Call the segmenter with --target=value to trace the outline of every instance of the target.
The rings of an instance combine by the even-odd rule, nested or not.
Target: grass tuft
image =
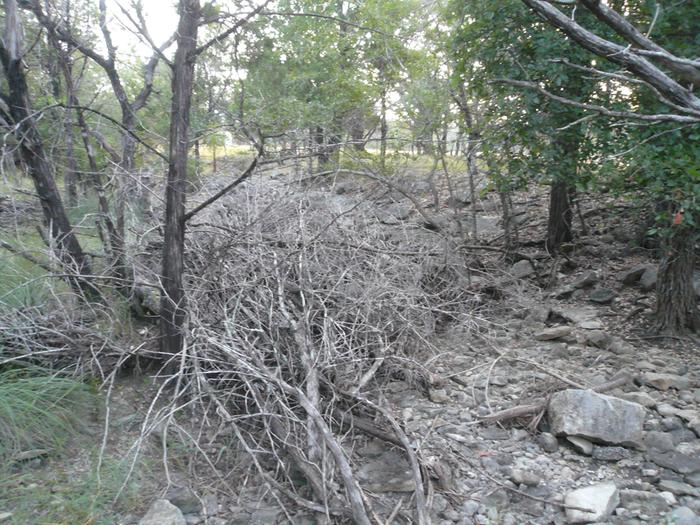
[[[82,417],[94,406],[94,396],[89,386],[79,381],[58,375],[49,375],[44,371],[33,369],[12,369],[0,372],[0,460],[5,461],[10,460],[20,452],[35,449],[60,450],[77,431]]]

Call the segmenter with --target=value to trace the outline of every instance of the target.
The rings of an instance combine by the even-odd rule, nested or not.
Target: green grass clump
[[[50,375],[45,372],[31,369],[10,369],[0,373],[0,460],[7,461],[20,452],[35,449],[60,450],[71,437],[75,435],[81,420],[94,406],[95,398],[89,386],[79,381],[58,375]]]

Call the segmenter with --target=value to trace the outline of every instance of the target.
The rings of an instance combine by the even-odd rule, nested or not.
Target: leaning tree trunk
[[[571,241],[573,237],[572,232],[572,223],[573,213],[571,207],[569,195],[569,187],[565,180],[555,180],[551,184],[548,223],[548,227],[546,243],[546,247],[549,252],[553,254],[558,252],[561,244]]]
[[[178,32],[177,47],[173,65],[169,158],[166,193],[165,231],[162,266],[163,293],[160,308],[161,351],[167,354],[177,353],[182,349],[184,338],[183,332],[186,316],[186,299],[183,288],[185,213],[190,114],[195,68],[198,25],[201,10],[199,0],[180,0]]]
[[[697,233],[684,228],[674,232],[665,244],[665,252],[659,267],[656,294],[657,303],[655,325],[656,331],[663,334],[680,334],[690,332],[696,332],[700,330],[700,313],[698,306],[697,296],[693,286],[693,276],[695,257],[695,242],[698,237]]]
[[[89,280],[91,273],[90,265],[72,229],[46,156],[42,140],[38,132],[31,107],[21,50],[21,30],[16,0],[4,0],[6,29],[3,42],[0,46],[0,52],[9,92],[7,99],[11,118],[14,123],[14,132],[19,144],[20,154],[34,183],[35,189],[40,201],[45,220],[49,227],[51,235],[56,244],[57,254],[70,275],[68,279],[72,288],[77,292],[89,298],[95,298],[99,293]]]

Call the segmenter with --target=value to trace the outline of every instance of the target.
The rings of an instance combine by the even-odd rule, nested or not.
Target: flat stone
[[[598,274],[594,271],[587,271],[577,278],[572,284],[574,288],[580,289],[592,286],[597,283],[599,279]]]
[[[644,434],[644,444],[647,448],[665,452],[673,450],[675,446],[674,440],[671,434],[666,432],[651,431]]]
[[[667,515],[662,525],[700,525],[700,519],[689,507],[682,506],[674,509]]]
[[[169,501],[165,499],[160,499],[153,502],[146,515],[139,521],[139,525],[186,525],[186,521],[183,514],[179,508],[174,505]]]
[[[566,509],[567,522],[573,524],[599,522],[607,519],[620,502],[619,491],[613,482],[607,482],[579,489],[569,493],[566,496],[564,502],[568,507],[577,507],[591,510],[588,512],[571,508]]]
[[[631,402],[636,403],[646,408],[652,408],[656,406],[657,402],[655,399],[645,392],[630,392],[626,393],[622,393],[616,396],[621,399]]]
[[[634,267],[626,271],[621,274],[620,279],[624,285],[632,285],[638,282],[646,270],[652,266],[646,264],[642,264]]]
[[[612,303],[618,295],[614,290],[607,288],[596,288],[589,296],[589,300],[594,303],[606,305]]]
[[[561,307],[559,308],[553,308],[553,312],[570,322],[580,326],[584,323],[598,320],[599,316],[599,313],[597,309],[593,307]]]
[[[692,473],[685,476],[685,480],[694,487],[699,488],[700,488],[700,471],[699,471]]]
[[[0,512],[0,522],[3,522],[8,520],[13,517],[13,513],[9,512]]]
[[[587,390],[569,389],[555,393],[551,398],[548,409],[548,415],[551,432],[556,435],[577,436],[596,442],[637,446],[641,443],[643,435],[643,425],[645,417],[645,409],[640,405]]]
[[[572,328],[565,325],[561,325],[548,328],[539,332],[535,334],[534,338],[539,341],[545,341],[557,339],[567,336],[572,333]]]
[[[648,459],[660,466],[672,470],[681,474],[691,474],[700,471],[700,458],[675,451],[662,452],[654,450],[650,450],[647,455]]]
[[[658,494],[645,491],[629,489],[620,490],[620,505],[629,511],[638,511],[647,514],[659,514],[668,510],[669,504],[665,498]]]
[[[686,495],[696,497],[700,497],[700,490],[688,484],[679,481],[671,480],[662,480],[658,482],[658,487],[664,491],[668,491],[678,496],[684,496]]]
[[[593,451],[593,444],[589,441],[583,438],[576,436],[567,436],[566,440],[567,440],[576,451],[582,454],[587,456],[591,456]]]
[[[643,375],[641,379],[643,383],[659,390],[666,391],[672,388],[678,390],[685,390],[690,388],[690,379],[686,376],[681,376],[673,374],[648,372]]]

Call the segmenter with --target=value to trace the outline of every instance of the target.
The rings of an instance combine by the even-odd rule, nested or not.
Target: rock
[[[572,328],[564,325],[559,325],[561,326],[556,326],[545,329],[535,334],[534,338],[539,341],[547,341],[556,339],[564,337],[568,335],[572,332]]]
[[[577,278],[572,284],[575,289],[580,289],[592,286],[597,283],[599,279],[598,274],[594,271],[587,271]]]
[[[382,209],[377,210],[376,213],[377,219],[382,223],[388,225],[396,225],[405,220],[409,217],[412,209],[412,205],[405,203],[393,203]]]
[[[520,260],[514,264],[511,268],[510,273],[517,279],[524,279],[536,273],[535,269],[530,261],[526,260]]]
[[[541,447],[544,451],[549,453],[553,453],[557,451],[559,447],[558,441],[556,437],[550,433],[544,432],[539,436],[538,441]]]
[[[699,471],[685,476],[686,481],[693,486],[697,488],[700,488],[700,471]]]
[[[450,401],[450,398],[447,393],[445,389],[429,389],[429,399],[434,403],[442,404]]]
[[[581,333],[581,342],[587,345],[592,346],[599,348],[604,349],[608,348],[612,340],[611,336],[605,332],[601,330],[586,330]]]
[[[556,299],[566,299],[572,296],[576,289],[573,285],[566,285],[550,293],[550,297]]]
[[[566,439],[572,446],[576,451],[584,455],[589,456],[593,453],[593,444],[589,441],[583,438],[575,436],[568,436]]]
[[[700,525],[700,519],[689,507],[682,506],[674,509],[667,515],[662,525]]]
[[[614,483],[610,482],[606,482],[576,490],[567,494],[564,501],[565,505],[569,507],[576,507],[590,509],[590,512],[568,508],[566,510],[566,515],[569,523],[573,524],[580,523],[589,523],[606,520],[618,505],[620,501],[619,492]]]
[[[592,302],[603,305],[612,303],[613,301],[618,295],[614,290],[607,288],[596,288],[589,296],[589,300]]]
[[[593,441],[616,445],[620,444],[637,446],[641,443],[645,413],[644,408],[638,404],[586,390],[569,389],[555,393],[551,398],[548,407],[548,415],[551,432],[556,435],[579,436]]]
[[[621,399],[631,402],[636,403],[646,408],[652,408],[656,406],[657,402],[655,399],[645,392],[631,392],[627,393],[622,393],[616,396]]]
[[[13,514],[14,513],[8,512],[0,512],[0,522],[4,522],[7,521],[12,518]]]
[[[634,284],[638,282],[646,270],[652,266],[646,264],[642,264],[634,267],[624,272],[620,277],[622,283],[629,286]]]
[[[561,308],[552,308],[553,313],[576,325],[583,327],[583,323],[593,323],[594,321],[598,321],[599,313],[597,309],[592,307],[561,307]]]
[[[160,499],[153,502],[146,515],[139,521],[139,525],[187,525],[183,514],[179,508],[178,508],[169,501],[165,499]]]
[[[468,517],[472,517],[477,513],[479,509],[480,503],[474,500],[467,500],[461,505],[460,510],[462,514]]]
[[[353,183],[348,181],[340,182],[335,184],[334,188],[333,188],[336,194],[340,195],[352,192],[357,189]]]
[[[171,503],[179,508],[183,514],[198,514],[202,509],[201,504],[195,493],[189,487],[171,487],[166,493],[165,498]]]
[[[603,461],[619,461],[630,458],[632,454],[629,450],[623,447],[614,446],[610,447],[604,447],[597,446],[593,447],[592,458]]]
[[[641,513],[657,515],[668,510],[669,504],[665,498],[658,494],[646,491],[627,489],[620,490],[620,505],[629,511],[637,511]]]
[[[517,485],[524,485],[532,487],[539,485],[540,481],[540,477],[530,471],[522,469],[513,469],[510,476],[511,481]]]
[[[399,453],[395,451],[388,451],[379,457],[368,462],[360,467],[357,472],[357,477],[364,487],[371,491],[378,492],[411,492],[415,490],[415,487],[411,470],[405,458]]]
[[[674,449],[675,445],[673,438],[669,433],[656,431],[649,431],[644,436],[644,443],[647,448],[657,450],[662,452],[666,452]]]
[[[672,388],[679,390],[685,390],[690,388],[690,379],[686,376],[681,376],[673,374],[663,373],[658,373],[646,372],[641,379],[642,383],[659,390],[666,391]]]
[[[652,291],[656,286],[658,275],[658,271],[656,267],[650,266],[646,268],[639,281],[641,289],[646,292]]]
[[[686,496],[700,497],[700,490],[688,484],[679,481],[671,480],[661,480],[658,484],[659,488],[665,491],[670,492],[678,496]]]
[[[662,452],[655,450],[651,450],[647,455],[648,459],[660,466],[672,470],[681,474],[691,474],[700,471],[700,458],[675,451]]]

